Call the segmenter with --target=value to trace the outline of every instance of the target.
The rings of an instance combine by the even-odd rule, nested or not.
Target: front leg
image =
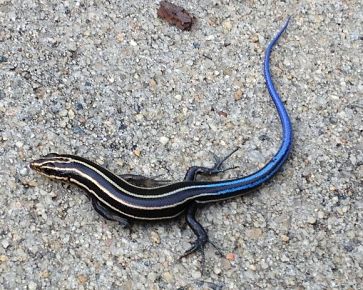
[[[121,217],[119,214],[103,205],[97,198],[93,197],[91,197],[92,203],[92,205],[96,212],[106,219],[109,220],[118,222],[121,225],[125,228],[130,228],[130,224],[128,220],[124,217]]]
[[[225,169],[221,169],[222,164],[232,155],[237,151],[240,150],[238,146],[236,149],[223,158],[220,158],[215,155],[214,154],[215,159],[215,163],[213,167],[211,167],[193,166],[188,169],[186,174],[184,178],[185,181],[195,181],[197,176],[200,175],[216,175],[216,174],[224,172],[228,170],[238,168],[236,167],[232,167]]]

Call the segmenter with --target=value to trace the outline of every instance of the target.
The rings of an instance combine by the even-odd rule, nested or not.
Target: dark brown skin
[[[170,24],[175,26],[182,30],[190,30],[194,20],[192,16],[183,8],[173,4],[167,1],[160,1],[160,6],[157,12],[158,17],[165,20]]]

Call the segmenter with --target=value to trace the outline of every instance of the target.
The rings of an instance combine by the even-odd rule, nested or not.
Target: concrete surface
[[[198,20],[191,32],[183,32],[156,18],[157,1],[41,1],[0,0],[0,284],[2,289],[358,289],[362,287],[363,270],[362,189],[363,170],[362,139],[363,79],[362,68],[363,30],[362,1],[173,1],[191,11]],[[193,255],[179,261],[178,257],[188,248],[195,237],[182,218],[163,223],[135,223],[131,232],[100,217],[80,189],[39,176],[28,168],[28,162],[50,152],[77,154],[100,163],[116,173],[133,173],[180,181],[190,165],[212,165],[214,153],[225,155],[237,146],[242,147],[225,166],[241,166],[216,178],[226,178],[248,174],[263,166],[279,147],[280,125],[264,84],[262,69],[263,54],[268,41],[278,30],[288,15],[292,16],[291,24],[273,52],[271,66],[274,79],[292,119],[295,139],[293,151],[283,170],[270,182],[253,194],[210,205],[199,211],[198,218],[208,230],[211,240],[222,248],[226,255],[222,259],[211,246],[207,246],[205,274],[201,274],[200,255]]]

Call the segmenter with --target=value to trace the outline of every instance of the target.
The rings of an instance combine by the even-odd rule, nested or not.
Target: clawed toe
[[[206,245],[202,245],[200,242],[196,241],[197,242],[194,242],[191,248],[190,248],[181,255],[179,259],[181,259],[197,251],[201,252],[201,253],[204,257],[204,246]]]
[[[216,246],[213,242],[209,241],[208,241],[217,251],[220,257],[221,255],[221,257],[225,256],[225,255],[221,249],[219,248],[221,247]]]

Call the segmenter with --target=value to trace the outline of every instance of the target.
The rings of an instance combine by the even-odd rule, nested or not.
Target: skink
[[[215,181],[195,181],[198,174],[215,174],[222,171],[219,167],[226,158],[211,168],[193,166],[187,171],[184,181],[168,184],[164,184],[142,176],[130,175],[117,176],[106,169],[86,159],[73,155],[52,153],[30,163],[31,168],[48,177],[73,183],[86,191],[91,198],[94,209],[105,218],[125,223],[130,219],[145,220],[160,220],[173,218],[185,212],[187,223],[195,234],[196,239],[191,248],[187,250],[183,256],[187,255],[197,250],[203,251],[205,244],[209,241],[207,233],[201,224],[196,220],[195,215],[197,209],[201,204],[219,201],[241,195],[261,185],[273,177],[285,162],[292,146],[292,129],[290,119],[282,101],[272,81],[270,70],[270,57],[272,49],[289,24],[289,18],[267,47],[264,60],[264,76],[269,93],[274,103],[282,125],[282,142],[277,152],[269,162],[261,169],[247,176],[229,180]],[[142,186],[144,181],[150,181],[151,187]]]

